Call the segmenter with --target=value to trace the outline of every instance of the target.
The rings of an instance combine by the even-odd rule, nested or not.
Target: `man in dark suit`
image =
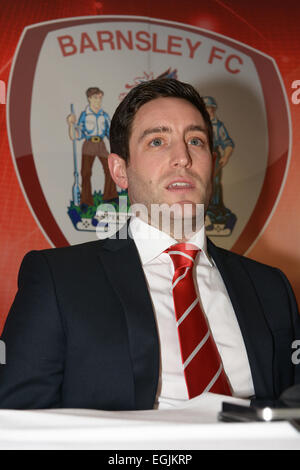
[[[136,216],[114,237],[75,246],[29,253],[24,258],[19,275],[19,289],[7,319],[2,338],[6,345],[6,364],[0,368],[0,408],[88,408],[112,410],[150,409],[177,406],[189,397],[181,360],[172,295],[172,276],[174,269],[166,249],[178,241],[193,243],[200,249],[195,261],[195,285],[233,395],[268,400],[278,399],[283,390],[300,381],[300,367],[292,362],[293,342],[300,338],[300,321],[295,298],[289,283],[281,271],[216,247],[206,239],[203,225],[195,231],[198,205],[208,206],[211,192],[212,166],[212,131],[209,117],[202,100],[192,86],[170,79],[148,81],[133,89],[118,107],[111,123],[109,167],[114,182],[128,193],[132,205],[143,204],[145,212]],[[167,234],[160,220],[150,218],[151,209],[157,204],[182,209],[189,208],[190,232],[183,232],[180,238],[175,236],[175,221],[182,225],[183,219],[173,214]]]

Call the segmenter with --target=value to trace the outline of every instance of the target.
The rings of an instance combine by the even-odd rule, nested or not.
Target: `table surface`
[[[186,450],[209,449],[229,450],[264,449],[300,450],[300,433],[288,421],[240,423],[229,423],[219,422],[217,417],[223,401],[248,404],[244,401],[208,393],[189,401],[180,408],[161,410],[111,412],[99,410],[75,409],[27,410],[0,410],[0,449],[32,449],[109,450],[142,449],[170,450],[179,449]]]

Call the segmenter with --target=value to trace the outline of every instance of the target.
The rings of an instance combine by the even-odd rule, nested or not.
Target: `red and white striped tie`
[[[175,270],[172,285],[173,296],[182,360],[189,398],[197,396],[204,392],[209,392],[227,395],[232,395],[230,387],[225,373],[223,367],[221,359],[207,322],[206,318],[201,308],[194,284],[193,274],[194,261],[200,249],[194,245],[187,243],[179,243],[166,250],[173,262]]]

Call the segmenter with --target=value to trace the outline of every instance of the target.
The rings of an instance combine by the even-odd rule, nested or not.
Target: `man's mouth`
[[[174,190],[176,191],[194,189],[194,184],[190,182],[186,181],[174,181],[167,185],[166,189],[169,190]]]

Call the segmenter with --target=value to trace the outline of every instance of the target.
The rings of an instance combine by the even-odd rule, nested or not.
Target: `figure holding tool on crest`
[[[104,183],[103,200],[107,201],[118,197],[116,187],[110,175],[107,162],[108,153],[104,141],[104,137],[109,138],[109,134],[110,120],[108,115],[102,108],[103,91],[96,87],[87,88],[86,95],[89,103],[81,114],[77,123],[75,114],[72,112],[67,118],[69,129],[69,135],[72,141],[85,139],[82,148],[81,173],[81,192],[80,205],[82,209],[87,208],[94,205],[91,183],[92,167],[97,156],[103,167],[105,181]]]

